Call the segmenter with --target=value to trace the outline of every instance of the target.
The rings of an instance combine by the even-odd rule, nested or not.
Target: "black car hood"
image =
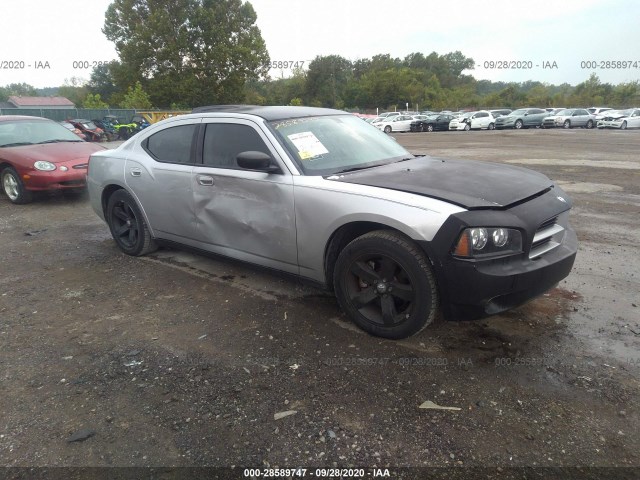
[[[452,160],[444,160],[427,157],[418,157],[413,159],[396,163],[328,177],[331,180],[390,189],[426,196],[442,200],[470,209],[502,209],[540,195],[553,188],[553,182],[544,175],[524,168],[478,161]]]

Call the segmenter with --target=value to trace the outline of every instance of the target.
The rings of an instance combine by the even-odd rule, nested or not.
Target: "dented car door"
[[[237,119],[212,119],[203,122],[200,143],[200,160],[193,170],[193,185],[194,205],[197,228],[197,238],[202,249],[298,274],[295,221],[292,176],[279,158],[269,139],[254,122]],[[259,151],[271,156],[273,163],[280,166],[280,172],[271,173],[244,169],[238,166],[236,158],[238,154],[247,151]]]

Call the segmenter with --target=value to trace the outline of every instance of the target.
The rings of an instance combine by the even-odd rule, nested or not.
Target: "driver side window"
[[[272,154],[256,130],[247,125],[228,123],[212,123],[206,125],[204,138],[203,161],[203,165],[219,168],[239,169],[236,158],[239,153],[247,151],[258,151],[270,155]]]

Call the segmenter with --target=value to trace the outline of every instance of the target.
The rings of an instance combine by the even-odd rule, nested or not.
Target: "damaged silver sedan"
[[[119,248],[128,255],[145,255],[165,242],[228,257],[294,274],[333,290],[341,307],[356,324],[373,335],[400,339],[416,333],[432,322],[439,307],[448,320],[477,318],[507,310],[545,292],[570,273],[577,250],[576,237],[567,220],[572,203],[565,193],[546,176],[523,168],[480,162],[452,161],[412,155],[393,139],[353,115],[337,110],[302,107],[217,106],[197,108],[192,114],[167,119],[149,127],[114,150],[92,154],[87,183],[93,209],[106,221]]]

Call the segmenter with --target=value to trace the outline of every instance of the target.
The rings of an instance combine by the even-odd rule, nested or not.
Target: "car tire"
[[[522,129],[523,125],[523,124],[522,120],[517,120],[514,125],[514,128],[517,129]]]
[[[427,132],[433,132],[434,130],[434,125],[432,124],[427,124],[426,128]]]
[[[490,123],[487,128],[489,129],[487,130],[494,130],[495,128],[495,127],[494,123]]]
[[[571,122],[569,120],[565,120],[563,124],[563,128],[568,129],[572,128],[571,127]]]
[[[157,249],[156,243],[151,236],[149,229],[143,216],[137,204],[131,195],[126,191],[121,189],[114,192],[110,197],[107,204],[106,219],[111,231],[112,235],[118,246],[124,253],[134,256],[141,256],[151,252]]]
[[[389,125],[388,125],[384,127],[384,132],[388,134],[391,133],[392,129]]]
[[[586,125],[587,130],[588,129],[592,129],[594,126],[594,124],[592,120],[589,120]]]
[[[416,128],[417,133],[418,132],[422,132],[424,131],[424,127],[423,124],[418,124]]]
[[[623,123],[621,125],[620,129],[622,130],[626,130],[627,128],[627,121],[623,121]]]
[[[355,239],[342,250],[336,261],[333,278],[335,292],[338,302],[345,313],[361,328],[372,335],[392,339],[405,338],[419,332],[434,320],[438,306],[438,294],[434,275],[426,256],[413,241],[398,232],[383,230],[376,230],[363,235]]]
[[[465,124],[464,129],[464,131],[470,131],[471,127],[470,128],[470,124]]]
[[[6,167],[1,173],[0,177],[2,186],[2,190],[12,203],[17,204],[25,204],[30,203],[33,199],[33,194],[31,191],[27,190],[19,175],[13,167]]]

